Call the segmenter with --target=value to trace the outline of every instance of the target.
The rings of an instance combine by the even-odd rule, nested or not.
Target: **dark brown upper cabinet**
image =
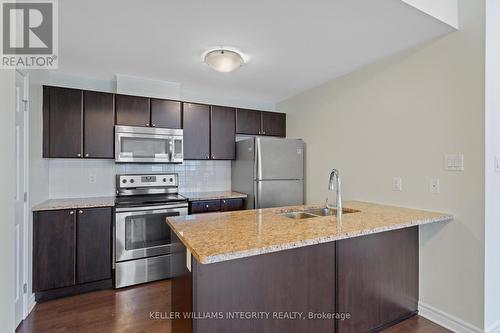
[[[184,159],[190,160],[203,160],[210,159],[210,106],[206,105],[191,103],[183,103],[183,113]]]
[[[110,159],[114,158],[114,125],[115,121],[114,104],[114,95],[110,93],[95,92],[89,91],[83,91],[84,107],[84,158],[97,158]]]
[[[182,103],[178,101],[155,99],[151,99],[151,127],[158,127],[176,129],[182,129]]]
[[[86,91],[74,89],[44,86],[43,91],[44,98],[43,103],[44,141],[43,156],[53,158],[114,158],[114,94]]]
[[[270,112],[266,112],[261,112],[262,122],[262,128],[261,126],[262,135],[282,137],[286,137],[286,114],[282,113]]]
[[[236,118],[236,134],[255,135],[261,135],[282,137],[286,137],[286,114],[274,112],[260,111],[245,109],[237,109]]]
[[[235,124],[236,110],[230,107],[212,106],[211,108],[210,135],[211,139],[210,143],[211,151],[211,158],[221,160],[230,160],[235,158]]]
[[[43,86],[43,95],[44,99],[43,104],[44,134],[44,144],[43,153],[44,157],[63,158],[77,158],[82,157],[82,90]]]
[[[146,97],[131,96],[125,95],[115,95],[116,101],[116,125],[141,126],[145,127],[150,126],[150,99]]]
[[[261,135],[261,113],[260,111],[244,109],[237,109],[236,114],[236,133],[240,134],[255,135]]]

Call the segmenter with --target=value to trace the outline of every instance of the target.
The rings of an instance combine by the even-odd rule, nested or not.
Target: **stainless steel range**
[[[171,250],[170,229],[166,222],[166,217],[188,215],[188,204],[187,199],[178,194],[178,178],[176,174],[159,174],[137,175],[117,175],[116,181],[115,230],[115,287],[119,288],[151,281],[170,278],[170,254]]]

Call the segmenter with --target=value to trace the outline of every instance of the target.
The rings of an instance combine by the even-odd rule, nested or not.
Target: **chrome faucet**
[[[336,192],[336,205],[331,207],[328,203],[328,198],[326,202],[327,208],[335,208],[337,211],[337,219],[339,223],[342,221],[342,209],[341,188],[341,181],[340,177],[339,172],[337,169],[333,169],[331,173],[330,172],[329,184],[328,189],[331,191],[335,190]]]

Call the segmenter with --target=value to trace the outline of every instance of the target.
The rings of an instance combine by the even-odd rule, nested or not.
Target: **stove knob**
[[[127,183],[127,181],[128,180],[124,179],[122,181],[123,184]]]
[[[134,179],[130,179],[130,183],[134,183]]]
[[[173,182],[173,178],[170,178],[169,181],[172,182]]]
[[[163,178],[163,182],[167,182],[167,179],[165,178]]]

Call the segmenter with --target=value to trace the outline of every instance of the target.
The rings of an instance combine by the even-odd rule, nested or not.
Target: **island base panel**
[[[418,304],[419,244],[418,227],[411,227],[397,230],[337,241],[337,308],[339,312],[346,312],[351,314],[351,320],[338,322],[337,331],[343,333],[353,333],[377,331],[401,321],[417,313]]]

